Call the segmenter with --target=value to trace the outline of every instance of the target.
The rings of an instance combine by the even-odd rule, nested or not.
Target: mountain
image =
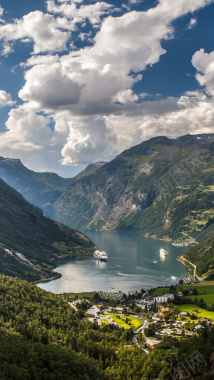
[[[76,181],[95,172],[95,171],[107,163],[105,162],[95,162],[97,163],[92,163],[90,164],[82,171],[77,175],[74,178]]]
[[[0,176],[5,182],[23,195],[26,200],[38,207],[42,208],[48,216],[50,213],[50,207],[52,204],[61,194],[74,180],[72,179],[66,179],[61,177],[54,173],[43,173],[35,172],[29,169],[23,165],[19,159],[11,159],[0,157]]]
[[[173,240],[184,244],[205,239],[212,235],[214,230],[214,134],[204,134],[202,135],[188,135],[173,139],[165,137],[156,137],[144,142],[125,151],[90,175],[82,178],[70,185],[68,189],[62,194],[54,204],[53,218],[68,225],[81,229],[102,230],[127,230],[161,239]]]
[[[195,265],[196,265],[196,271],[197,275],[201,276],[204,275],[206,276],[207,280],[214,280],[214,236],[202,242],[198,245],[194,247],[192,247],[183,255],[185,259],[186,259]]]
[[[58,276],[56,272],[51,272],[54,266],[52,260],[63,255],[84,254],[90,254],[94,250],[94,246],[90,240],[80,232],[53,221],[43,216],[42,211],[29,203],[17,192],[5,183],[4,181],[0,180],[0,272],[8,275],[15,276],[32,281]]]

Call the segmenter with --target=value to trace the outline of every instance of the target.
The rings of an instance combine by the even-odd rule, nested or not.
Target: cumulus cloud
[[[51,152],[45,154],[50,157],[52,153],[61,151],[62,165],[83,164],[98,160],[109,160],[118,152],[155,135],[168,135],[175,136],[190,132],[210,132],[213,124],[213,99],[202,93],[187,93],[179,99],[170,98],[164,100],[146,101],[144,92],[140,97],[132,91],[134,84],[142,80],[142,71],[158,62],[165,51],[161,45],[162,41],[173,37],[172,21],[179,17],[195,11],[211,2],[211,0],[182,0],[175,2],[168,0],[160,0],[157,6],[145,12],[130,11],[119,17],[108,16],[103,20],[91,46],[64,54],[31,56],[23,66],[25,70],[25,83],[19,93],[20,98],[25,102],[23,107],[11,112],[7,125],[8,131],[1,136],[1,143],[10,145],[15,150],[18,145],[35,152],[43,152],[49,138],[52,145]],[[48,0],[48,11],[54,15],[44,15],[41,11],[33,12],[3,29],[0,26],[0,35],[10,41],[17,32],[17,38],[31,38],[34,42],[34,54],[43,51],[57,51],[64,48],[68,40],[68,33],[58,25],[67,25],[70,17],[72,26],[74,21],[88,19],[95,24],[99,23],[103,12],[107,12],[106,3],[99,2],[91,5],[98,7],[93,20],[89,9],[79,1],[58,1],[60,5]],[[213,95],[213,72],[211,67],[214,60],[212,55],[207,56],[203,50],[194,55],[192,62],[197,71],[197,79],[200,84],[206,86],[209,94]],[[48,128],[50,114],[55,123],[54,130]],[[48,116],[40,116],[37,112],[45,112]],[[55,38],[58,31],[60,39]],[[34,139],[36,130],[38,139]],[[35,25],[41,26],[39,31]],[[33,127],[29,127],[28,123],[32,123]],[[17,130],[13,124],[18,124]]]
[[[113,6],[105,2],[97,2],[93,4],[77,6],[76,3],[80,3],[83,1],[73,1],[69,2],[65,1],[60,5],[56,5],[55,0],[47,0],[47,8],[50,13],[60,14],[72,20],[73,24],[84,22],[87,18],[93,26],[101,22],[101,16],[105,15]]]
[[[201,86],[205,86],[208,93],[213,96],[214,94],[214,51],[210,53],[205,53],[204,49],[201,49],[195,53],[192,58],[192,63],[194,67],[195,67],[197,71],[196,78],[200,84]]]
[[[69,107],[71,105],[78,103],[80,96],[80,86],[75,82],[71,79],[63,75],[60,69],[60,65],[56,62],[49,66],[49,70],[47,70],[47,65],[41,64],[35,66],[25,74],[26,83],[23,89],[20,90],[19,95],[21,99],[32,102],[34,106],[49,111],[57,110],[57,109]]]
[[[26,107],[22,106],[11,110],[9,114],[9,118],[6,123],[6,127],[7,131],[0,134],[0,149],[4,149],[8,147],[14,151],[22,150],[27,151],[38,150],[42,148],[42,144],[50,142],[52,133],[48,126],[49,120],[43,116],[37,115]]]
[[[71,36],[70,31],[60,30],[64,27],[68,30],[68,23],[66,19],[58,18],[54,18],[52,15],[46,14],[40,11],[36,11],[30,13],[19,20],[15,20],[14,23],[10,24],[0,25],[0,39],[7,42],[10,41],[21,40],[25,42],[24,38],[28,37],[34,44],[34,54],[37,54],[41,52],[52,51],[61,51],[66,49],[66,45],[68,40]]]
[[[122,90],[117,93],[119,94],[117,94],[113,97],[113,101],[118,102],[124,104],[128,102],[138,101],[138,96],[136,94],[135,95],[131,89],[125,89],[127,90]]]
[[[11,106],[15,104],[15,103],[12,99],[11,95],[8,93],[2,90],[0,90],[0,107],[8,105],[9,106]]]

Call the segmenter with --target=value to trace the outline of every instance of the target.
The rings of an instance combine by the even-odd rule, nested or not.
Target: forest
[[[193,374],[192,379],[209,379],[213,378],[211,374],[213,367],[214,328],[206,328],[198,335],[188,339],[179,341],[174,338],[167,337],[154,349],[148,355],[132,342],[132,329],[126,331],[110,325],[100,327],[95,323],[89,323],[84,318],[84,310],[74,311],[63,296],[44,291],[36,286],[22,280],[0,275],[0,379],[36,380],[41,379],[111,379],[119,380],[128,379],[138,380],[161,379],[170,378],[171,369],[197,351],[203,355],[203,359],[197,367],[197,371]]]

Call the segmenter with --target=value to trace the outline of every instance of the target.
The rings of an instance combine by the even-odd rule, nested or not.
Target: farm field
[[[203,299],[207,305],[207,306],[211,306],[214,305],[214,294],[203,294],[202,292],[202,294],[190,296],[187,297],[190,298],[194,300],[195,300],[195,298],[199,301],[201,299]]]
[[[109,313],[109,316],[117,323],[120,328],[129,329],[131,328],[136,329],[142,325],[142,321],[137,318],[130,316],[126,316],[122,314],[121,315]],[[124,321],[129,320],[128,323]]]
[[[170,288],[168,287],[161,287],[159,288],[154,290],[154,293],[153,291],[152,296],[161,296],[165,294],[166,293],[170,293]]]
[[[176,305],[177,309],[181,312],[185,311],[189,312],[193,310],[197,310],[198,311],[197,316],[199,318],[209,318],[213,320],[214,322],[214,312],[211,312],[203,309],[199,307],[195,304],[184,304],[182,305]]]

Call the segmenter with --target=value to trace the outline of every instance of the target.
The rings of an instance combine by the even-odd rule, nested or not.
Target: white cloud
[[[41,52],[52,51],[61,51],[66,49],[67,42],[71,35],[69,31],[62,31],[63,26],[67,28],[68,24],[66,19],[59,18],[55,18],[51,15],[45,14],[40,11],[36,11],[30,13],[19,20],[15,20],[13,24],[0,25],[0,39],[1,39],[7,42],[10,41],[20,40],[25,38],[29,38],[33,41],[34,45],[34,54],[37,54]]]
[[[197,23],[197,19],[193,18],[191,18],[189,24],[187,28],[190,29],[192,29]]]
[[[0,90],[0,107],[8,105],[11,106],[15,104],[15,103],[12,99],[11,95],[8,93],[2,90]]]
[[[115,102],[118,102],[124,104],[126,104],[128,102],[134,102],[138,100],[138,96],[136,94],[135,95],[131,89],[125,89],[127,90],[122,90],[117,93],[113,98],[114,103]]]
[[[205,53],[204,49],[201,49],[195,53],[192,58],[192,63],[198,72],[197,71],[196,78],[201,86],[205,86],[207,91],[210,95],[214,96],[214,51],[210,53]]]
[[[77,118],[71,117],[68,123],[69,127],[69,134],[65,145],[62,150],[62,165],[75,164],[84,164],[89,163],[94,161],[95,157],[98,157],[98,160],[108,160],[112,157],[113,153],[112,148],[116,142],[116,138],[115,134],[110,132],[107,128],[104,118],[92,116],[93,117]]]
[[[55,62],[50,65],[48,70],[47,64],[40,64],[32,67],[33,68],[26,72],[25,76],[26,82],[24,88],[20,90],[19,95],[23,100],[29,101],[33,103],[35,108],[36,106],[39,109],[50,111],[68,107],[74,104],[78,103],[80,96],[80,86],[75,82],[71,79],[63,75],[61,71],[61,67],[59,63]]]
[[[166,53],[161,44],[162,40],[173,37],[172,21],[211,2],[206,0],[182,0],[175,2],[168,0],[161,0],[157,6],[145,12],[129,12],[120,17],[107,17],[102,21],[101,26],[95,37],[93,46],[62,55],[33,56],[22,66],[26,68],[25,83],[19,93],[20,98],[25,102],[24,106],[11,113],[7,125],[8,131],[0,137],[2,142],[16,149],[16,140],[25,150],[30,149],[44,158],[45,147],[49,138],[53,148],[50,153],[46,153],[46,160],[52,161],[49,158],[54,148],[55,153],[54,157],[58,159],[61,151],[63,165],[93,162],[95,160],[104,160],[111,159],[118,152],[155,135],[170,135],[175,136],[190,132],[211,131],[213,123],[213,100],[200,93],[187,93],[179,99],[172,98],[147,102],[145,100],[137,105],[138,97],[133,91],[133,85],[142,79],[141,71],[158,62],[161,56]],[[82,5],[78,8],[75,1],[61,1],[57,7],[53,1],[48,1],[49,11],[58,12],[60,7],[63,18],[59,19],[38,11],[31,14],[32,23],[29,22],[28,16],[14,23],[15,29],[10,24],[5,34],[10,41],[9,34],[13,36],[17,33],[17,38],[32,38],[34,42],[34,52],[44,51],[59,50],[65,46],[68,38],[67,34],[60,34],[61,41],[54,37],[55,33],[68,33],[58,29],[64,23],[68,29],[68,21],[65,17],[74,17],[71,22],[90,17],[89,9],[82,8],[81,16],[76,16]],[[193,65],[198,69],[197,80],[205,85],[211,95],[213,90],[213,73],[210,68],[213,58],[200,51],[193,56]],[[41,111],[51,114],[55,124],[55,130],[51,131],[48,127],[49,119],[34,113]],[[95,16],[94,23],[100,22],[100,7]],[[37,30],[36,25],[40,25],[37,18],[41,21],[44,29]],[[19,135],[13,125],[14,120],[20,129]],[[142,91],[141,100],[147,96]],[[33,129],[29,128],[28,123],[34,125]],[[39,138],[35,140],[35,129]],[[75,11],[72,16],[71,5]],[[0,26],[0,36],[3,31]],[[48,37],[50,32],[50,42]]]
[[[5,41],[2,47],[1,54],[1,55],[6,57],[11,53],[13,52],[13,49],[10,43],[6,42]]]
[[[101,20],[101,16],[105,15],[113,6],[109,4],[104,2],[97,2],[93,4],[86,5],[82,5],[77,7],[75,3],[81,3],[82,1],[63,2],[61,5],[56,5],[54,0],[47,0],[47,8],[50,13],[61,14],[66,17],[72,20],[73,24],[84,22],[87,18],[92,25],[99,24]]]
[[[4,10],[0,5],[0,16],[2,16],[4,12]]]

